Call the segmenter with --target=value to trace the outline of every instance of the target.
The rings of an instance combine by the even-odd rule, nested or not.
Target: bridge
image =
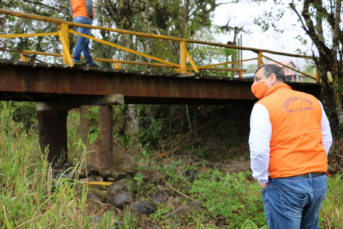
[[[0,14],[3,14],[58,24],[58,32],[46,34],[35,33],[31,34],[0,34],[0,39],[4,38],[9,39],[19,37],[59,36],[63,53],[44,53],[38,50],[1,50],[8,52],[20,52],[21,60],[0,59],[0,100],[39,102],[37,106],[37,113],[39,124],[39,136],[41,149],[50,146],[48,158],[52,162],[63,152],[67,155],[66,116],[70,108],[77,108],[83,105],[93,105],[108,106],[118,104],[226,104],[232,101],[241,101],[256,100],[250,90],[251,80],[242,79],[242,74],[246,69],[224,67],[240,62],[256,60],[258,65],[263,64],[263,58],[278,62],[264,55],[266,53],[305,58],[311,57],[302,55],[277,52],[252,48],[186,39],[114,29],[69,22],[63,20],[16,12],[0,9]],[[180,63],[175,63],[130,49],[89,36],[82,34],[70,29],[69,26],[89,27],[89,28],[156,39],[169,40],[180,44]],[[112,47],[141,56],[153,61],[147,62],[138,62],[121,60],[94,58],[94,60],[113,64],[115,68],[77,67],[73,64],[69,46],[69,33],[85,37]],[[195,64],[187,50],[187,44],[192,43],[232,49],[255,51],[257,57],[253,59],[226,62],[200,66]],[[320,97],[320,89],[319,80],[317,76],[316,83],[305,83],[293,82],[289,84],[293,89],[306,92]],[[167,68],[174,69],[173,73],[160,73],[160,71],[134,71],[122,68],[122,64],[143,65],[163,69]],[[37,55],[60,57],[64,60],[56,63],[41,62],[35,59]],[[239,78],[216,76],[215,71],[230,71],[238,73]],[[201,70],[210,70],[214,74],[209,76],[201,74]],[[111,136],[108,141],[113,141]],[[292,70],[302,73],[296,69]]]

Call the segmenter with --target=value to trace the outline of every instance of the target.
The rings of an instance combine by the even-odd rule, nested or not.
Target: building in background
[[[299,70],[292,60],[286,60],[282,61],[279,61],[279,63],[273,62],[268,62],[264,64],[273,64],[278,66],[282,68],[283,72],[285,73],[286,81],[293,82],[303,82],[306,77],[307,79],[307,77],[293,70],[294,69]],[[282,64],[279,64],[280,63]]]

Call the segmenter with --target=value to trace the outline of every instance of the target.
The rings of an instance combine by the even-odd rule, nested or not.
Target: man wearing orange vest
[[[93,5],[91,0],[70,0],[70,12],[74,23],[80,23],[84,24],[91,25],[93,20],[95,19],[95,13]],[[75,47],[73,60],[74,64],[79,65],[77,64],[82,64],[80,60],[81,56],[82,51],[88,65],[88,66],[99,67],[98,65],[94,63],[90,54],[89,49],[89,39],[81,36],[78,36],[77,42]],[[82,27],[76,27],[76,31],[84,34],[89,35],[91,29]]]
[[[264,204],[266,218],[269,228],[276,229],[318,228],[318,213],[327,190],[327,155],[332,143],[332,137],[329,122],[322,105],[314,96],[301,92],[292,90],[285,82],[285,75],[281,68],[275,65],[262,65],[255,72],[254,82],[251,87],[252,92],[259,100],[254,106],[251,114],[249,144],[252,171],[260,186]]]

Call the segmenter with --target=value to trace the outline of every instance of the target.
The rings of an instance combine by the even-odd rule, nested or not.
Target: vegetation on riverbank
[[[258,186],[248,170],[234,174],[224,173],[214,168],[206,168],[205,159],[196,166],[182,163],[182,161],[171,158],[168,164],[159,163],[158,160],[153,159],[155,155],[151,148],[140,147],[139,153],[143,161],[162,175],[165,183],[170,188],[164,192],[173,192],[185,208],[167,218],[168,213],[176,209],[176,204],[165,204],[157,205],[157,211],[150,215],[143,215],[133,214],[129,208],[116,209],[104,204],[91,205],[87,193],[91,187],[78,184],[74,178],[66,178],[52,179],[51,169],[44,157],[39,152],[38,138],[34,127],[27,130],[24,123],[13,120],[13,109],[8,107],[8,103],[1,102],[0,113],[0,228],[108,228],[112,227],[121,228],[147,228],[147,225],[157,225],[161,228],[266,228],[261,197]],[[343,194],[342,196],[343,182],[341,175],[337,174],[329,179],[328,192],[320,214],[320,222],[321,228],[340,228],[343,221]],[[135,198],[142,200],[149,200],[151,194],[157,191],[160,186],[151,182],[146,182],[139,176],[135,176],[139,188]],[[80,152],[81,143],[76,142],[76,133],[73,144],[75,152]],[[193,171],[197,171],[197,177],[185,175],[185,171]],[[73,119],[77,119],[76,114],[71,113],[68,118],[72,125]],[[75,165],[79,165],[84,154],[74,160]],[[187,204],[195,201],[200,204],[192,207]]]

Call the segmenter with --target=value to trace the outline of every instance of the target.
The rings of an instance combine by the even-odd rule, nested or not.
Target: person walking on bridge
[[[327,191],[327,156],[332,143],[332,137],[329,122],[322,105],[320,101],[313,96],[309,94],[293,90],[285,82],[285,75],[281,68],[275,65],[262,65],[255,72],[254,82],[251,87],[252,92],[259,100],[253,107],[250,119],[250,132],[249,141],[252,176],[257,179],[261,189],[266,219],[270,229],[292,229],[305,228],[318,229],[318,214]]]
[[[92,0],[70,0],[70,12],[74,23],[80,23],[90,25],[92,25],[92,22],[95,18],[95,13],[93,5]],[[100,67],[94,63],[89,51],[89,39],[81,36],[78,36],[76,45],[74,51],[74,55],[73,60],[74,64],[78,65],[82,64],[80,60],[81,56],[82,51],[88,65],[89,66]],[[90,28],[76,27],[76,31],[83,34],[89,35],[91,30]]]

